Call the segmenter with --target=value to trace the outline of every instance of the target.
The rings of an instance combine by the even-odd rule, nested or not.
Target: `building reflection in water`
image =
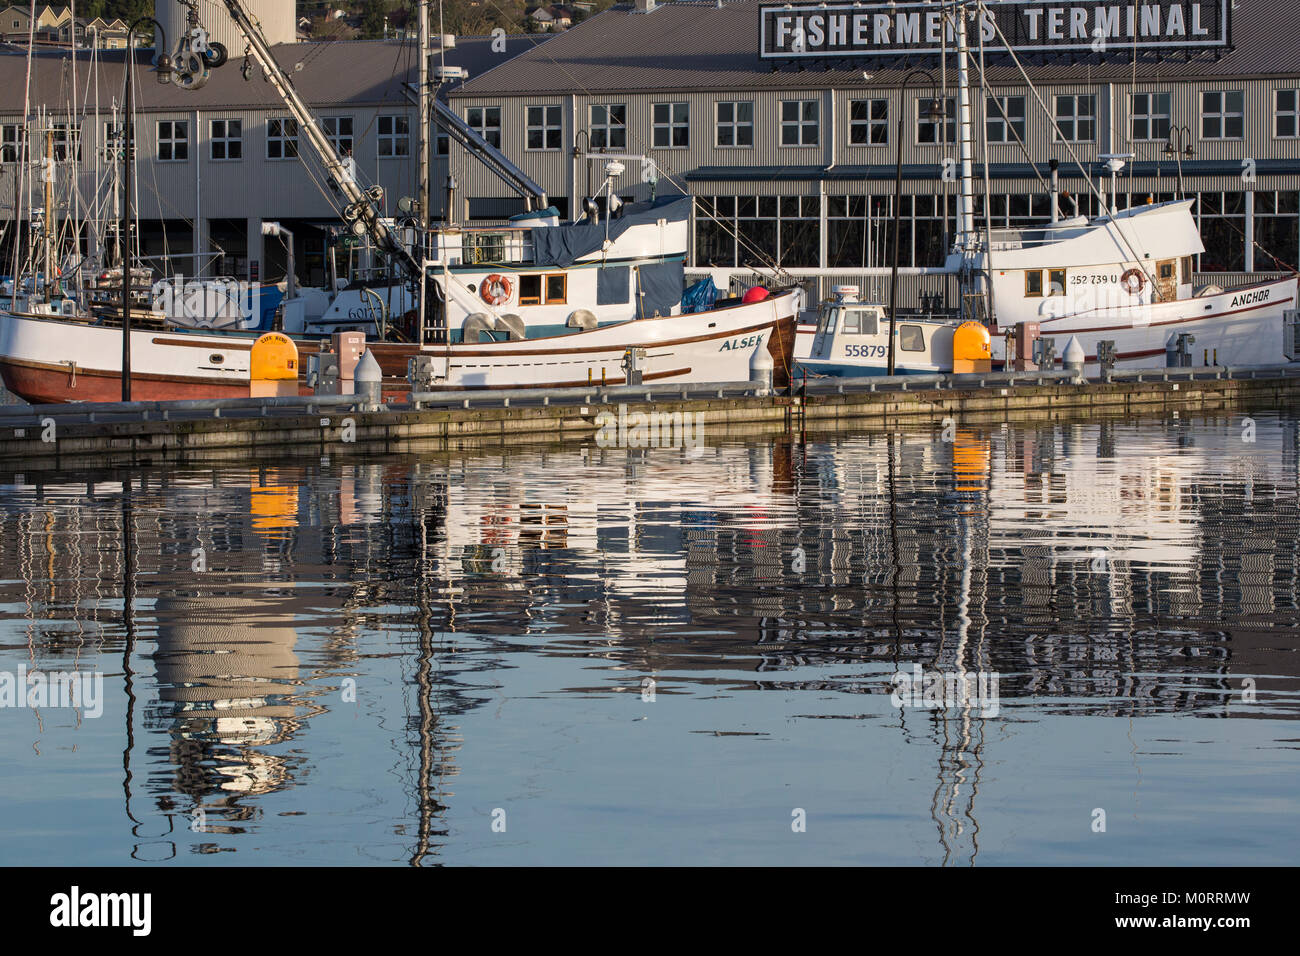
[[[605,664],[630,691],[646,677],[730,692],[801,689],[888,695],[890,675],[914,664],[943,674],[999,673],[1002,714],[990,718],[976,705],[889,713],[904,740],[934,752],[931,809],[942,863],[974,863],[979,853],[979,798],[990,728],[1023,706],[1051,714],[1250,716],[1233,702],[1240,675],[1276,675],[1279,695],[1297,691],[1295,666],[1274,635],[1300,622],[1295,424],[1258,431],[1276,444],[1243,448],[1235,420],[1199,422],[1060,424],[830,436],[718,445],[696,458],[672,449],[532,448],[260,468],[144,472],[133,478],[128,509],[121,475],[86,481],[19,481],[0,514],[0,598],[19,610],[32,659],[48,666],[118,649],[127,637],[113,607],[133,581],[133,683],[149,737],[166,736],[145,778],[159,814],[186,828],[200,811],[208,833],[234,835],[255,826],[268,794],[291,795],[310,770],[312,723],[368,665],[361,644],[377,635],[401,666],[405,723],[391,744],[409,763],[408,863],[429,863],[447,838],[462,714],[485,704],[507,653],[577,656]],[[161,832],[132,801],[135,727],[127,726],[127,810],[141,832]],[[134,567],[125,568],[123,541],[130,527]]]

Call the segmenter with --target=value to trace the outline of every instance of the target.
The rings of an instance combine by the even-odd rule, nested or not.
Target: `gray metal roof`
[[[809,61],[801,68],[759,59],[759,0],[677,0],[640,14],[627,4],[615,6],[486,73],[474,77],[453,95],[476,96],[511,94],[656,91],[665,90],[821,89],[831,87],[896,86],[910,68],[926,64],[921,57],[882,66],[879,60],[840,57],[825,61]],[[1216,61],[1212,56],[1187,62],[1182,53],[1138,59],[1138,79],[1175,80],[1220,77],[1300,76],[1300,21],[1295,0],[1251,0],[1234,11],[1233,48]],[[1133,65],[1119,58],[1104,62],[1097,56],[1056,56],[1026,67],[1035,82],[1075,82],[1131,78]],[[988,67],[990,82],[1013,83],[1021,78],[1013,65],[999,64]],[[863,81],[863,70],[873,73],[871,81]]]
[[[393,39],[369,41],[333,41],[281,44],[272,48],[276,59],[290,71],[297,89],[310,105],[322,107],[408,104],[403,85],[416,82],[416,47],[414,41]],[[280,100],[256,68],[247,82],[241,76],[242,51],[232,50],[228,64],[211,72],[209,82],[199,90],[185,91],[172,84],[160,85],[147,67],[153,53],[143,50],[136,54],[140,67],[135,88],[137,108],[144,111],[280,108]],[[77,51],[77,104],[94,104],[96,95],[105,110],[113,98],[122,99],[126,50],[96,50],[97,70],[91,79],[91,50]],[[36,51],[32,57],[31,102],[34,108],[44,105],[55,111],[67,111],[72,93],[72,54],[68,51]],[[505,53],[493,52],[491,37],[458,37],[456,47],[445,54],[447,64],[466,68],[472,78],[512,56],[536,48],[548,35],[507,36]],[[0,113],[17,116],[23,112],[28,60],[26,48],[13,44],[0,44]]]

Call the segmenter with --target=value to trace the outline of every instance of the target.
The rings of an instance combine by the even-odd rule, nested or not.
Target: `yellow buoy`
[[[980,322],[969,321],[962,323],[953,333],[953,371],[957,373],[982,372],[991,372],[991,338],[987,327]]]
[[[298,394],[299,357],[296,345],[289,337],[279,332],[269,332],[257,338],[252,347],[250,361],[250,397],[262,397]]]

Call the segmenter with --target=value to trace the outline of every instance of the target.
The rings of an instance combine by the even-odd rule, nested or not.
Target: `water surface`
[[[102,675],[102,714],[55,706],[0,708],[0,862],[11,864],[748,864],[1291,864],[1298,854],[1297,743],[1300,739],[1297,417],[1285,415],[973,428],[712,443],[702,449],[605,449],[577,444],[431,456],[74,475],[0,475],[0,673],[71,671]],[[994,676],[998,698],[935,709],[895,705],[894,674]]]

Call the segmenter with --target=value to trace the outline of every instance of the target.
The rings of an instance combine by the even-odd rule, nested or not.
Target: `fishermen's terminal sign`
[[[969,24],[970,47],[996,53],[1005,51],[1008,43],[1018,52],[1076,51],[1091,52],[1224,48],[1230,46],[1230,0],[1079,0],[1071,3],[1046,0],[996,0],[985,5]],[[761,6],[761,57],[767,58],[830,57],[942,53],[955,47],[952,24],[943,11],[955,9],[953,3],[925,2],[794,4]]]

